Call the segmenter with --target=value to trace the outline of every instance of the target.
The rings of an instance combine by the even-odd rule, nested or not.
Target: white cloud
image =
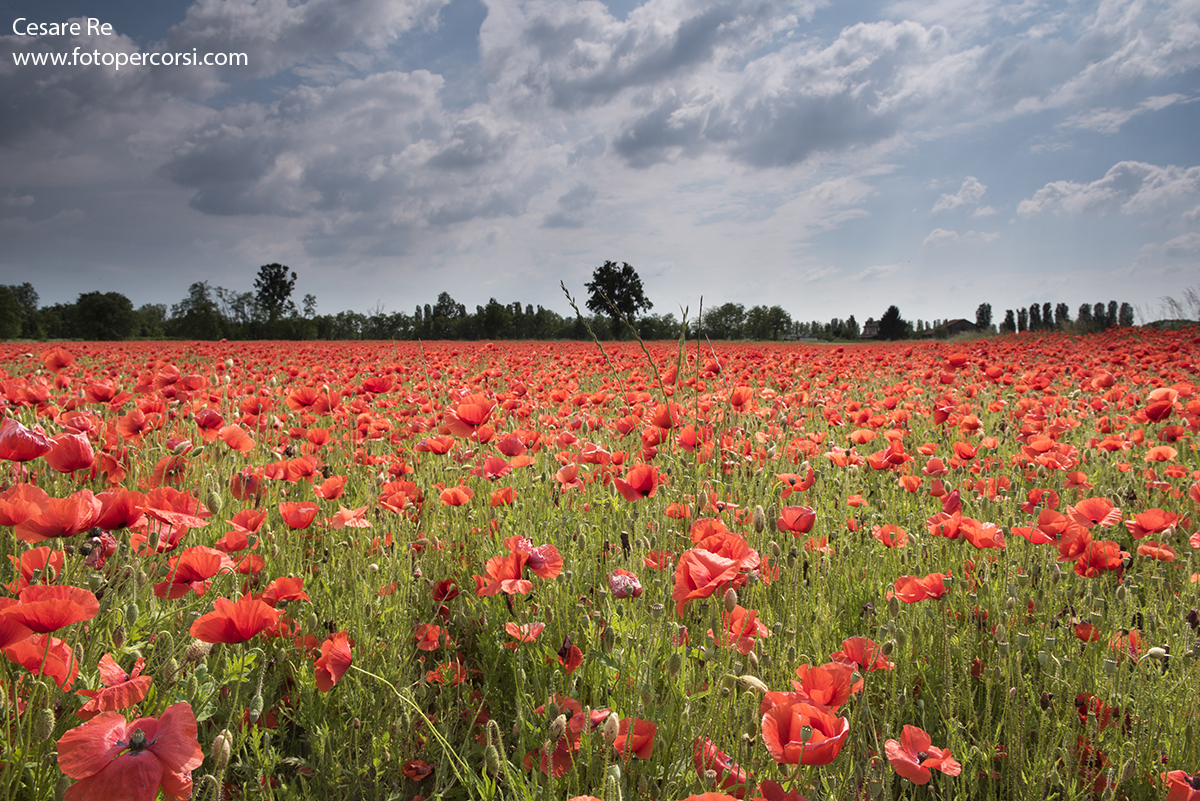
[[[997,210],[991,206],[981,206],[974,211],[972,216],[977,217],[981,217],[990,216],[996,214]]]
[[[941,211],[952,210],[968,204],[978,204],[986,191],[987,187],[973,176],[967,176],[958,192],[954,194],[942,194],[932,208],[932,212],[936,213]]]
[[[1158,111],[1180,102],[1195,102],[1196,98],[1191,98],[1182,94],[1175,93],[1167,95],[1149,97],[1131,109],[1112,107],[1095,108],[1088,111],[1073,115],[1058,126],[1064,128],[1074,128],[1093,131],[1106,134],[1116,134],[1124,124],[1134,117],[1147,112]]]
[[[1161,254],[1168,257],[1183,257],[1193,254],[1200,253],[1200,233],[1190,232],[1161,243],[1152,243],[1142,247],[1141,252],[1145,254]]]
[[[1161,167],[1140,162],[1127,161],[1116,164],[1099,180],[1086,184],[1069,181],[1058,181],[1047,184],[1030,198],[1020,202],[1017,210],[1020,215],[1027,216],[1049,211],[1073,214],[1119,212],[1123,214],[1143,213],[1155,208],[1171,204],[1200,193],[1200,167],[1183,168],[1172,165]]]
[[[935,248],[940,246],[965,242],[972,242],[987,243],[997,240],[1001,235],[997,232],[979,232],[971,229],[964,234],[941,228],[937,228],[924,238],[923,245]]]

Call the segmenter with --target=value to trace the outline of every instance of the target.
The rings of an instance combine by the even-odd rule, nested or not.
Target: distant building
[[[872,318],[868,318],[863,327],[859,339],[872,339],[877,338],[879,323]]]
[[[980,330],[979,326],[972,322],[965,319],[955,319],[944,322],[944,324],[950,336],[966,333],[975,332]]]

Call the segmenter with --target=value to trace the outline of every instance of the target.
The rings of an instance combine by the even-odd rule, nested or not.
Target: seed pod
[[[766,524],[766,516],[762,506],[758,504],[753,511],[752,520],[754,531],[760,534],[765,530]]]

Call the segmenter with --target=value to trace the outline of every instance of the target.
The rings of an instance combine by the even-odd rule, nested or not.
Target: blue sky
[[[683,0],[404,0],[160,0],[124,3],[0,0],[0,242],[0,282],[32,282],[45,303],[72,300],[84,290],[121,291],[136,303],[177,303],[194,280],[249,291],[259,264],[282,261],[298,273],[297,294],[315,293],[319,311],[411,310],[445,290],[472,309],[493,297],[566,311],[559,280],[581,296],[592,270],[606,259],[634,264],[658,313],[731,302],[784,306],[798,320],[878,316],[894,302],[909,319],[972,317],[978,303],[991,302],[995,314],[1035,302],[1129,301],[1149,320],[1161,315],[1161,298],[1200,285],[1200,6],[1193,0],[1094,2]],[[16,65],[12,54],[71,51],[245,52],[248,67],[105,67]],[[112,37],[15,37],[12,21],[54,22],[82,16],[113,24]]]

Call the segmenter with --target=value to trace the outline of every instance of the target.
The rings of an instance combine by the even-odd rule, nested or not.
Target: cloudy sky
[[[246,292],[260,264],[283,262],[299,273],[296,294],[315,293],[319,312],[413,309],[446,290],[471,309],[493,297],[567,311],[559,280],[581,296],[593,269],[607,259],[634,264],[658,313],[728,303],[782,305],[798,320],[878,316],[892,302],[910,319],[972,317],[982,301],[1002,310],[1036,302],[1130,301],[1150,320],[1160,316],[1161,298],[1200,284],[1200,8],[1196,0],[1133,1],[840,0],[143,0],[118,4],[69,0],[0,0],[0,283],[32,282],[45,303],[72,300],[84,290],[122,291],[136,303],[176,303],[196,279]],[[39,53],[74,53],[245,53],[244,66],[56,66],[15,63]],[[12,25],[91,17],[112,25],[112,35],[17,36]]]

